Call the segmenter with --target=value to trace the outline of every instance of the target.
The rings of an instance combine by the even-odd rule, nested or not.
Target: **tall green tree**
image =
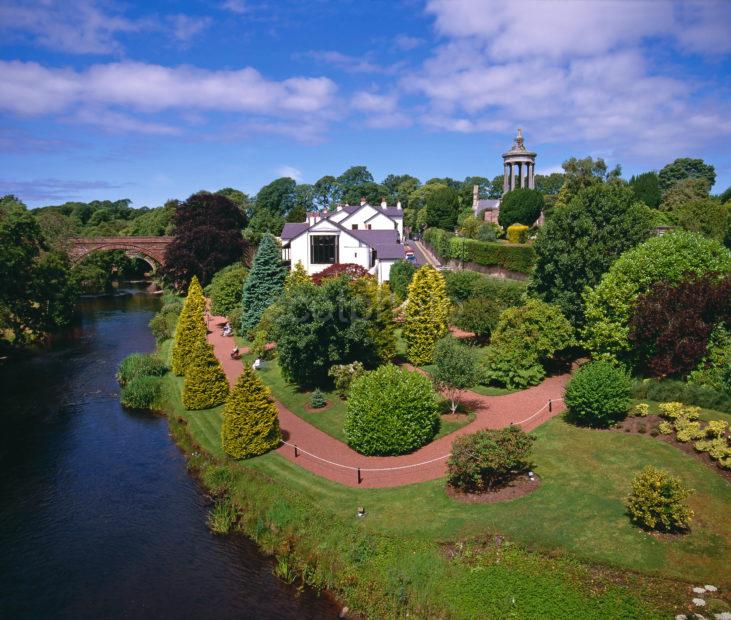
[[[499,216],[498,220],[501,226],[505,229],[514,224],[521,224],[531,227],[539,217],[544,207],[544,201],[543,194],[537,190],[526,188],[517,188],[507,193],[504,197],[501,203]]]
[[[595,286],[614,261],[624,252],[648,238],[652,227],[651,215],[647,207],[635,199],[633,192],[628,187],[615,184],[599,184],[584,189],[565,207],[556,210],[551,218],[539,232],[534,247],[537,257],[530,287],[530,291],[545,301],[556,304],[575,327],[581,325],[584,319],[582,293],[586,287]]]
[[[282,262],[280,246],[274,236],[267,234],[263,237],[253,261],[249,275],[243,286],[241,331],[245,333],[251,332],[257,325],[267,307],[276,301],[283,291],[286,268]]]
[[[197,277],[203,285],[207,284],[216,272],[225,266],[241,259],[245,248],[242,230],[246,223],[245,217],[236,205],[224,196],[205,192],[200,192],[191,196],[183,203],[177,205],[173,220],[174,226],[173,233],[174,239],[165,251],[165,265],[162,270],[165,279],[177,289],[183,289],[193,276]]]
[[[353,166],[338,177],[337,181],[342,191],[342,200],[347,203],[352,205],[356,205],[360,203],[361,198],[365,198],[370,204],[379,204],[381,197],[385,197],[386,191],[384,187],[374,182],[373,176],[365,166]]]
[[[436,189],[428,195],[426,203],[426,217],[428,226],[440,228],[447,230],[453,231],[456,226],[459,208],[458,194],[455,190],[447,186],[442,186],[438,189]]]
[[[649,171],[630,178],[629,184],[636,198],[641,201],[649,207],[655,209],[659,206],[662,196],[659,185],[659,180],[657,172],[653,171]]]
[[[208,342],[204,334],[195,341],[185,371],[183,384],[182,401],[185,408],[189,410],[198,410],[209,409],[223,403],[227,398],[229,391],[229,385],[220,363],[214,353],[213,348]]]
[[[198,279],[194,276],[189,286],[187,295],[177,323],[171,358],[171,370],[178,376],[184,375],[192,356],[192,352],[197,342],[206,337],[206,326],[204,321],[205,299]]]
[[[557,195],[564,183],[564,174],[559,172],[554,172],[547,175],[536,174],[534,178],[535,189],[545,195]],[[500,177],[501,183],[503,177]]]
[[[450,309],[450,303],[446,293],[446,286],[444,276],[432,267],[428,265],[424,265],[416,271],[408,288],[408,293],[403,331],[404,337],[407,343],[407,350],[408,356],[412,363],[419,366],[433,362],[434,347],[437,341],[448,333],[448,320]]]
[[[450,408],[452,415],[456,413],[463,391],[475,385],[479,380],[479,371],[475,349],[462,344],[455,338],[449,335],[436,342],[434,357],[436,367],[432,375],[436,385],[446,396],[450,402]]]
[[[400,200],[403,208],[408,208],[408,202],[409,194],[419,187],[421,183],[419,179],[408,174],[398,175],[389,174],[383,181],[381,185],[385,190],[384,197],[391,206]]]
[[[284,217],[291,210],[295,203],[296,180],[288,177],[283,177],[273,181],[259,190],[255,199],[255,213],[263,210],[273,215]]]
[[[671,212],[675,210],[679,207],[689,202],[708,198],[710,186],[705,178],[700,177],[683,179],[677,182],[663,194],[659,207],[663,211]]]
[[[696,178],[704,178],[708,183],[709,190],[715,183],[716,175],[714,166],[705,163],[702,159],[684,158],[678,158],[660,170],[658,177],[659,187],[661,192],[665,192],[671,188],[677,183],[685,179]]]
[[[319,179],[313,186],[314,200],[315,204],[320,210],[329,211],[335,208],[336,204],[342,199],[342,188],[335,177],[330,175],[326,175]]]
[[[221,443],[224,450],[229,456],[239,459],[257,456],[277,448],[282,440],[277,409],[271,398],[271,391],[247,364],[242,373],[228,396],[223,412],[223,421],[221,427]]]

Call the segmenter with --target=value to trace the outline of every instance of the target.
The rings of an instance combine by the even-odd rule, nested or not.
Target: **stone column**
[[[509,165],[506,163],[504,163],[504,175],[503,190],[503,194],[507,193],[509,190]]]

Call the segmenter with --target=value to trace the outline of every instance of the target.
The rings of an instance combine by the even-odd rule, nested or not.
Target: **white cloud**
[[[397,49],[404,51],[410,51],[420,46],[425,42],[422,38],[400,34],[394,39],[394,43]]]
[[[242,0],[226,0],[219,6],[224,10],[238,14],[244,14],[249,10],[247,4]]]
[[[303,175],[302,171],[292,166],[287,165],[283,165],[276,169],[276,174],[280,177],[288,177],[293,179],[299,183],[303,180]]]
[[[182,14],[167,16],[168,23],[170,23],[173,35],[177,40],[184,43],[188,43],[196,36],[212,24],[212,19],[209,17],[195,17]]]

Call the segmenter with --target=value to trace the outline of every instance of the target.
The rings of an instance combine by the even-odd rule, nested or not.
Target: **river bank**
[[[0,493],[3,499],[0,514],[0,617],[7,618],[242,618],[335,618],[339,609],[309,589],[301,590],[274,577],[272,561],[260,554],[255,544],[241,536],[223,537],[212,535],[206,524],[212,500],[188,473],[183,455],[171,439],[167,420],[162,416],[123,410],[118,401],[115,373],[118,362],[131,352],[154,350],[155,343],[146,324],[160,307],[160,299],[131,287],[129,294],[81,300],[79,325],[62,333],[40,355],[28,356],[0,368]]]

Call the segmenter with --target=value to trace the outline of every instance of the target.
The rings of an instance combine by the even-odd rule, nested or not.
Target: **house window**
[[[337,262],[337,236],[331,235],[310,235],[311,264],[333,264]]]
[[[371,224],[367,224],[367,229],[370,230],[372,229],[372,225]]]
[[[358,224],[352,224],[352,230],[358,230]]]

